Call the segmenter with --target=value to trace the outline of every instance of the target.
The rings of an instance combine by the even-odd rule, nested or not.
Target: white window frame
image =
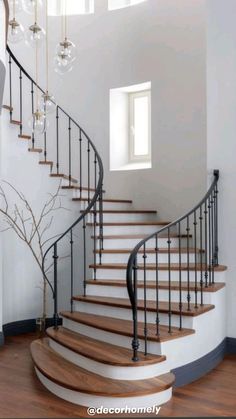
[[[130,162],[144,162],[151,161],[151,90],[147,90],[143,91],[133,92],[129,93],[129,156]],[[139,97],[147,97],[148,99],[148,154],[136,156],[134,153],[135,145],[135,136],[134,129],[135,131],[134,122],[134,103],[136,98],[138,98]]]
[[[64,14],[65,8],[65,0],[52,0],[49,4],[49,15],[54,16],[59,16]],[[67,8],[67,15],[74,15],[87,14],[94,13],[94,0],[84,0],[84,11],[79,13],[73,10],[68,7]]]
[[[116,10],[132,6],[134,6],[147,0],[123,0],[123,4],[117,7],[118,6],[115,6],[111,7],[110,2],[109,0],[108,1],[108,10]]]

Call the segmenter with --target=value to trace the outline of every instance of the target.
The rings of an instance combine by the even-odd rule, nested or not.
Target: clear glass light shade
[[[12,10],[14,10],[16,14],[22,11],[22,1],[20,0],[10,0],[9,5],[10,6],[10,10],[14,11]]]
[[[54,60],[54,66],[55,72],[61,75],[63,75],[72,71],[73,66],[71,61],[69,57],[62,53],[61,54],[57,54]]]
[[[46,131],[48,126],[48,122],[45,113],[41,110],[36,110],[32,115],[29,121],[29,125],[33,134],[36,136],[40,136],[44,134]]]
[[[31,14],[33,14],[35,11],[36,0],[22,0],[23,9],[26,13]],[[42,0],[38,0],[37,3],[37,7],[42,7]]]
[[[61,56],[63,55],[64,56],[72,63],[75,61],[77,54],[76,48],[75,44],[71,41],[69,39],[65,38],[64,40],[57,45],[56,50],[56,55]]]
[[[42,95],[41,100],[40,107],[43,112],[47,115],[47,114],[51,114],[55,112],[56,110],[56,106],[57,106],[55,102],[55,98],[51,95],[47,94],[49,93],[47,91],[46,93]]]
[[[36,23],[32,25],[31,25],[28,30],[26,36],[26,41],[27,45],[33,48],[36,48],[36,46],[41,46],[45,39],[45,30]]]
[[[16,21],[14,17],[13,19],[9,21],[9,22],[8,41],[11,43],[18,43],[23,40],[24,36],[24,30],[21,24]]]

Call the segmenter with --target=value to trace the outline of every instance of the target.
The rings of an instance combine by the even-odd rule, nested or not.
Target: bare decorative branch
[[[54,239],[60,236],[60,234],[55,235],[44,238],[45,234],[49,232],[53,223],[54,218],[52,214],[59,210],[64,210],[69,211],[68,209],[63,207],[61,201],[61,197],[64,195],[60,195],[61,185],[61,181],[54,194],[49,194],[49,199],[43,206],[38,216],[37,216],[23,193],[19,191],[10,183],[6,181],[2,181],[0,185],[0,201],[1,199],[0,213],[3,221],[6,226],[0,232],[4,233],[9,230],[13,230],[17,237],[27,245],[42,275],[43,305],[43,311],[42,318],[46,320],[46,304],[47,306],[46,296],[47,282],[43,270],[43,264],[44,246]],[[14,203],[11,208],[10,200],[3,186],[3,183],[15,196]],[[52,265],[50,264],[46,269],[47,274],[52,266]],[[19,203],[15,203],[18,199]]]

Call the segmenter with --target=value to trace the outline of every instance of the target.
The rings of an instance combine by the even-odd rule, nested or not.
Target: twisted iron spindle
[[[204,211],[205,229],[205,288],[208,288],[208,253],[208,231],[207,214],[208,214],[207,207],[207,201],[205,201]]]
[[[198,306],[198,280],[197,263],[197,221],[196,210],[194,213],[194,262],[195,280],[194,292],[195,294],[195,306],[194,306],[197,310]]]
[[[158,240],[158,236],[156,233],[155,240],[155,251],[156,275],[156,335],[158,336],[160,335],[159,324],[160,326],[159,311],[159,255]]]
[[[143,261],[144,279],[144,338],[145,348],[144,352],[146,356],[147,354],[147,339],[148,335],[147,324],[147,287],[146,268],[146,262],[147,258],[146,249],[146,244],[144,244],[143,249]]]
[[[190,284],[190,245],[189,241],[190,237],[190,229],[189,216],[187,216],[187,226],[186,230],[187,234],[187,310],[190,311],[191,311],[191,307],[190,302],[191,304]]]
[[[70,235],[70,273],[71,291],[71,298],[70,302],[71,308],[71,313],[73,313],[73,303],[74,285],[74,262],[73,245],[74,244],[73,237],[73,231],[71,228]]]
[[[178,229],[179,247],[179,286],[179,322],[180,320],[179,330],[182,330],[182,311],[183,307],[182,298],[182,257],[181,238],[181,224],[179,221],[178,225]]]
[[[54,267],[54,296],[53,294],[54,300],[54,329],[58,329],[58,279],[57,270],[58,258],[57,247],[57,243],[55,243],[53,247],[53,251]]]
[[[71,148],[71,118],[69,118],[69,124],[68,128],[69,134],[69,187],[71,187],[72,173],[72,163],[71,159],[72,161]]]
[[[199,217],[200,223],[200,297],[201,301],[200,305],[203,306],[203,287],[204,283],[203,278],[203,215],[202,206],[200,206],[200,213]]]
[[[83,222],[83,283],[84,297],[86,297],[86,276],[87,274],[86,269],[87,263],[86,246],[86,221],[84,217]]]
[[[32,80],[31,85],[31,104],[32,116],[34,113],[34,84]],[[35,136],[33,131],[32,133],[32,149],[34,149],[35,145]]]
[[[20,135],[22,135],[22,131],[23,127],[22,125],[23,117],[23,102],[22,98],[23,100],[22,93],[22,70],[20,69],[19,77],[20,83]]]
[[[82,199],[82,132],[80,128],[79,145],[79,172],[80,170],[79,179],[80,195],[80,199]]]
[[[168,333],[172,334],[172,316],[171,297],[171,254],[170,249],[171,243],[170,234],[170,230],[168,227],[168,238],[167,242],[168,246],[168,320],[169,318],[168,325]]]
[[[138,322],[137,303],[137,297],[138,299],[137,292],[137,268],[138,270],[137,261],[137,257],[136,255],[134,262],[132,270],[133,272],[133,283],[134,299],[134,303],[132,307],[133,319],[133,338],[132,342],[133,356],[132,360],[135,362],[139,361],[138,352],[139,347],[138,330]]]
[[[59,108],[57,105],[56,110],[56,171],[58,175],[59,173]]]
[[[12,122],[13,107],[12,94],[12,62],[10,54],[9,56],[9,62],[8,60],[9,66],[9,94],[10,110],[9,114],[10,116],[10,122]]]

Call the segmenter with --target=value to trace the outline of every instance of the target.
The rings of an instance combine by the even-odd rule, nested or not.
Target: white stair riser
[[[102,305],[83,302],[75,302],[74,307],[75,311],[110,317],[126,320],[132,320],[132,312],[131,308],[129,309]],[[192,328],[193,318],[189,316],[182,316],[182,323],[183,327],[188,328]],[[159,313],[160,324],[164,325],[168,325],[169,318],[168,317],[168,313]],[[156,324],[156,313],[154,312],[147,311],[147,322]],[[173,314],[171,318],[172,327],[173,326],[179,327],[180,323],[179,315],[175,315]],[[138,318],[140,322],[144,322],[144,311],[139,309],[138,314]]]
[[[202,357],[210,352],[218,346],[223,341],[226,336],[226,325],[225,288],[213,294],[215,299],[211,302],[215,305],[215,309],[193,319],[193,326],[195,334],[161,343],[149,341],[147,347],[148,353],[163,355],[167,355],[167,361],[169,370],[188,364]],[[102,341],[115,344],[115,345],[128,348],[132,348],[132,337],[127,337],[119,334],[108,332],[91,327],[63,318],[63,326],[71,330]],[[144,352],[144,342],[141,338],[139,351]]]
[[[160,230],[163,227],[159,225],[132,225],[124,226],[120,225],[116,226],[104,226],[103,229],[103,234],[106,235],[129,235],[136,234],[145,235],[153,233]],[[99,227],[96,227],[96,234],[99,235]],[[140,240],[139,238],[138,243]]]
[[[171,398],[172,394],[172,388],[159,393],[156,393],[151,395],[135,397],[109,397],[92,395],[92,394],[81,393],[67,389],[54,383],[47,378],[36,368],[36,372],[39,379],[46,388],[51,392],[61,398],[72,403],[83,406],[88,407],[99,408],[103,405],[103,408],[124,408],[128,407],[130,408],[160,406],[165,403]]]
[[[104,238],[104,248],[107,249],[131,249],[135,247],[140,241],[141,237],[140,238],[128,239],[121,238],[121,239],[117,238],[109,239]],[[167,248],[167,240],[166,238],[162,238],[158,240],[158,244],[159,248]],[[156,246],[155,239],[150,239],[146,244],[146,248],[149,249],[154,249]],[[172,241],[170,247],[173,248],[177,248],[179,245],[179,240],[176,238],[172,238]],[[182,246],[186,247],[186,239],[181,239]],[[142,237],[145,237],[145,233],[144,236]],[[98,245],[99,247],[99,242]]]
[[[89,296],[114,297],[114,294],[118,298],[129,298],[127,290],[125,287],[120,287],[96,285],[86,285],[86,295]],[[212,304],[212,294],[214,293],[208,292],[203,292],[203,304]],[[159,289],[159,297],[160,301],[169,301],[168,294],[168,290]],[[147,299],[156,301],[156,289],[147,289]],[[174,302],[179,302],[179,291],[175,291],[171,290],[171,300]],[[144,288],[138,288],[138,299],[143,299],[144,293]],[[187,303],[187,291],[182,291],[182,301]],[[194,291],[190,291],[191,302],[195,304],[195,295]],[[198,290],[197,296],[197,300],[200,305],[200,293]]]
[[[121,279],[126,279],[126,269],[97,269],[96,274],[96,279],[107,279],[114,280]],[[214,277],[216,282],[225,282],[225,272],[215,272]],[[146,270],[146,279],[149,280],[155,281],[156,271]],[[159,270],[159,278],[162,280],[168,280],[168,270]],[[175,281],[179,281],[179,271],[171,271],[171,280]],[[187,271],[181,271],[182,282],[187,280]],[[195,272],[190,270],[189,275],[190,281],[195,281]],[[141,269],[138,273],[138,279],[143,281],[144,275],[144,271]],[[200,270],[197,273],[197,281],[200,281],[201,275]],[[94,275],[93,270],[92,271],[92,275]],[[203,279],[204,281],[204,276]]]
[[[108,213],[104,213],[103,216],[103,222],[106,223],[112,223],[131,222],[156,221],[156,214],[138,214],[132,213],[128,214],[124,213],[114,213],[116,214]],[[94,215],[90,213],[87,217],[87,222],[94,222]],[[99,220],[99,214],[97,214],[97,220]]]
[[[113,254],[103,253],[102,256],[102,263],[127,263],[129,258],[130,254],[118,254],[120,253]],[[158,263],[168,263],[168,254],[164,254],[160,253],[159,255],[158,253]],[[150,254],[146,253],[147,258],[146,259],[146,263],[156,263],[156,255],[154,254]],[[179,255],[177,254],[171,254],[170,261],[171,259],[171,263],[179,263]],[[187,254],[182,254],[181,257],[181,262],[183,263],[187,263]],[[190,254],[189,256],[189,260],[190,264],[195,262],[195,258],[194,254]],[[141,253],[139,254],[138,255],[138,263],[143,263],[143,254]],[[97,263],[99,263],[99,256],[97,253]],[[197,264],[200,260],[198,254],[197,257]]]
[[[134,362],[132,366],[123,367],[112,365],[107,364],[98,362],[78,354],[72,351],[51,339],[49,341],[50,347],[58,353],[64,358],[78,366],[83,366],[83,368],[91,372],[99,375],[104,377],[121,380],[136,380],[152,378],[169,372],[167,366],[167,362],[165,361],[150,365],[136,367]]]

